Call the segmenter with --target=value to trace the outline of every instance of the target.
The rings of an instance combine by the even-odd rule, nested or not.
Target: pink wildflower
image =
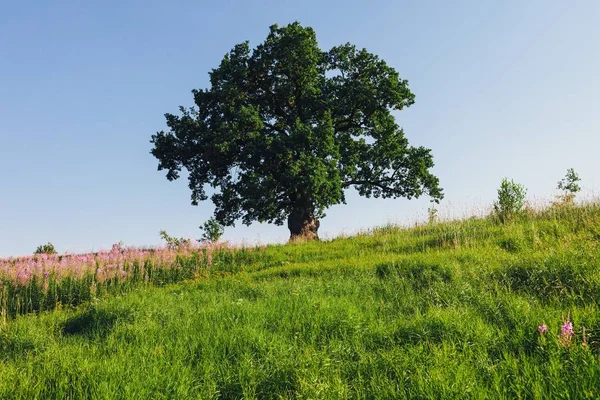
[[[537,328],[538,332],[543,335],[544,334],[546,333],[548,329],[547,330],[547,326],[544,324],[543,324]]]
[[[568,320],[562,325],[561,330],[561,336],[565,337],[569,337],[573,335],[574,333],[572,321]]]
[[[568,316],[567,319],[563,325],[561,327],[560,336],[559,340],[562,345],[566,347],[567,347],[571,345],[571,340],[575,332],[574,333],[573,325]]]

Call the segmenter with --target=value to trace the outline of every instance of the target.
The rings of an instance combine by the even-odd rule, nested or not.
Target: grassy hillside
[[[199,278],[160,287],[132,287],[127,291],[100,296],[79,306],[10,318],[0,329],[0,398],[119,398],[130,399],[153,398],[341,398],[599,398],[600,392],[600,205],[547,210],[501,226],[486,218],[403,229],[386,226],[360,236],[318,243],[271,246],[245,264],[212,271]],[[567,319],[573,323],[574,334],[560,332]],[[537,331],[545,323],[547,333]]]

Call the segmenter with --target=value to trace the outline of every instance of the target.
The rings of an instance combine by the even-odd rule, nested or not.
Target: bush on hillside
[[[214,217],[207,220],[200,228],[204,232],[200,240],[202,242],[208,242],[212,243],[216,242],[220,239],[224,232],[224,228]]]
[[[581,187],[577,184],[581,179],[578,175],[573,168],[569,168],[564,178],[557,183],[557,189],[563,192],[558,196],[558,202],[553,203],[555,206],[559,206],[572,205],[577,192],[581,191]]]
[[[434,204],[431,204],[433,205],[429,208],[428,209],[428,222],[430,225],[434,224],[438,222],[438,210],[436,209]]]
[[[525,203],[526,190],[523,185],[516,183],[512,180],[504,178],[501,183],[500,187],[498,190],[498,200],[494,202],[493,208],[495,216],[503,223],[513,218],[522,211]]]
[[[56,254],[57,252],[55,249],[54,245],[49,242],[47,244],[41,245],[37,247],[34,253],[35,254]]]
[[[166,241],[168,247],[172,249],[183,248],[185,248],[191,246],[191,241],[182,237],[180,238],[173,237],[167,234],[166,230],[161,230],[159,233],[162,239]]]

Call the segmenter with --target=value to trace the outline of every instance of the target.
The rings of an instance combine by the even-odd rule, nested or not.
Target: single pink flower
[[[569,337],[573,335],[574,333],[573,325],[571,321],[569,320],[568,320],[562,325],[561,330],[561,336],[565,337]]]
[[[547,330],[547,326],[544,324],[543,324],[537,328],[538,332],[543,335],[544,334],[546,333],[548,329]]]
[[[575,333],[573,327],[573,325],[568,316],[566,320],[564,323],[561,327],[559,341],[563,346],[567,347],[571,345],[571,340]]]

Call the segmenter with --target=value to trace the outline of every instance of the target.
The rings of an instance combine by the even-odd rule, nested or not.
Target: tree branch
[[[347,130],[352,127],[352,124],[356,110],[354,108],[350,113],[349,117],[342,120],[335,124],[334,123],[334,128],[336,131],[340,130],[341,126],[344,122],[348,126],[344,128]],[[359,127],[359,125],[355,125],[355,127]]]
[[[263,121],[263,123],[266,127],[283,135],[288,136],[287,132],[284,132],[286,131],[282,129],[277,127],[269,122]]]
[[[345,188],[350,186],[353,185],[369,185],[376,186],[382,189],[387,190],[395,190],[389,186],[385,186],[385,183],[388,182],[392,181],[391,179],[388,179],[384,180],[375,181],[365,180],[353,180],[345,182],[341,185]]]

